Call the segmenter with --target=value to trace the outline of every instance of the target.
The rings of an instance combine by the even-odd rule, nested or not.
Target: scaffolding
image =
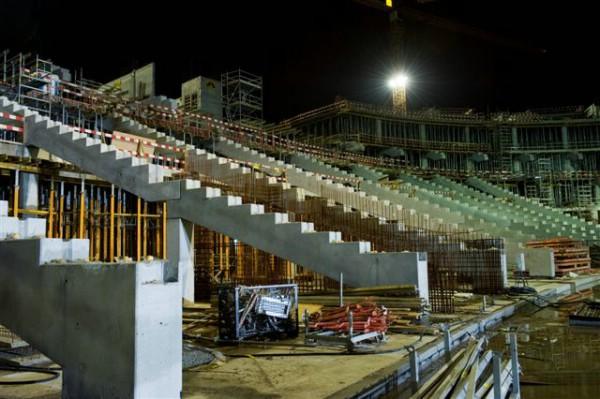
[[[235,123],[244,126],[258,127],[264,124],[263,113],[263,77],[247,72],[241,69],[221,74],[222,98],[225,118],[228,122]]]

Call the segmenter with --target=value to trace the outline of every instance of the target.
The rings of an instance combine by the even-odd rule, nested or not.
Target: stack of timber
[[[184,335],[191,336],[216,337],[218,332],[218,312],[217,308],[213,307],[208,303],[186,303],[183,308],[183,331]]]
[[[569,315],[569,321],[570,325],[578,325],[585,326],[600,327],[600,301],[595,299],[593,300],[587,300],[574,312]]]
[[[590,256],[592,260],[591,263],[592,268],[600,268],[600,242],[596,241],[589,243],[590,252]]]
[[[528,248],[551,248],[554,254],[555,268],[555,272],[557,276],[561,276],[571,272],[585,272],[591,270],[591,260],[589,247],[584,245],[583,242],[571,239],[567,237],[558,237],[550,239],[530,241],[526,244]]]
[[[584,300],[592,297],[593,295],[593,290],[591,289],[585,289],[580,291],[566,296],[559,299],[557,303],[560,304],[570,304],[582,302]]]
[[[485,340],[481,339],[470,341],[465,348],[458,350],[449,361],[442,366],[422,385],[416,391],[410,399],[432,399],[473,397],[478,398],[493,398],[492,350],[484,350]],[[512,381],[511,372],[511,364],[508,358],[501,361],[501,385],[501,397],[506,398],[509,393]]]

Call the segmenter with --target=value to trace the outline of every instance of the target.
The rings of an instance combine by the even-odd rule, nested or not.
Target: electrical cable
[[[407,351],[406,346],[413,346],[422,340],[423,336],[422,335],[412,343],[399,348],[390,349],[379,351],[375,350],[363,351],[347,351],[347,350],[335,352],[305,352],[277,353],[240,354],[238,353],[230,354],[225,354],[226,357],[241,358],[250,356],[257,357],[283,357],[306,356],[343,356],[366,355],[373,355],[395,353],[402,351]]]

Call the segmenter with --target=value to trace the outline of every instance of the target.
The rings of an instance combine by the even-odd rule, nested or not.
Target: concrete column
[[[470,133],[470,128],[469,126],[465,126],[464,130],[465,136],[465,143],[469,143],[471,142]]]
[[[568,127],[564,126],[561,129],[562,148],[569,148]]]
[[[517,159],[513,159],[512,165],[514,174],[515,173],[519,173],[522,172],[522,165],[521,161]]]
[[[178,281],[181,283],[182,297],[189,301],[194,301],[194,250],[193,246],[194,240],[193,236],[194,224],[179,218],[167,220],[167,255],[168,261],[165,270],[165,281],[170,282]]]
[[[420,124],[419,127],[419,138],[422,142],[426,141],[426,128],[424,124]]]
[[[575,169],[571,160],[567,157],[563,158],[563,168],[562,168],[564,171],[571,172],[575,170]],[[564,147],[564,142],[563,145]]]
[[[467,159],[466,162],[466,167],[469,172],[474,170],[475,169],[475,165],[473,160],[469,159]]]
[[[376,132],[376,136],[378,140],[381,140],[382,136],[382,120],[380,119],[376,119],[375,122]]]
[[[594,206],[592,209],[592,218],[597,222],[600,218],[600,185],[595,184],[597,185],[593,185],[594,195]]]
[[[517,129],[516,127],[512,127],[511,131],[512,137],[512,146],[513,148],[517,148],[518,146],[518,140]]]
[[[428,168],[428,161],[427,157],[423,154],[421,154],[420,157],[420,167],[426,169]]]
[[[19,204],[19,209],[37,210],[39,205],[39,178],[37,174],[27,173],[21,172],[19,176],[20,191]],[[23,215],[23,218],[33,217],[35,216],[29,215]]]

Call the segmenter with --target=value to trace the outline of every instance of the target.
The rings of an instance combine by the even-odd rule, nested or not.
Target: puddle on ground
[[[600,327],[568,326],[568,314],[580,305],[576,304],[558,308],[548,307],[540,309],[531,304],[523,307],[518,314],[505,321],[490,334],[491,339],[488,348],[504,352],[503,358],[509,357],[509,349],[504,329],[518,327],[518,348],[522,368],[521,383],[521,398],[526,399],[561,399],[565,398],[588,399],[600,399]],[[401,399],[411,397],[410,388],[405,384],[385,396],[386,399]],[[421,377],[426,380],[427,375],[434,371],[429,369],[427,373],[422,373]],[[437,369],[444,362],[440,361],[432,368]]]
[[[526,399],[549,398],[572,398],[583,399],[600,398],[600,327],[568,326],[568,315],[578,304],[557,308],[548,307],[540,310],[532,307],[507,320],[500,328],[518,327],[518,348],[522,369],[521,384],[522,398]],[[504,349],[505,353],[509,353],[504,334],[500,333],[491,339],[490,346],[496,350]]]

